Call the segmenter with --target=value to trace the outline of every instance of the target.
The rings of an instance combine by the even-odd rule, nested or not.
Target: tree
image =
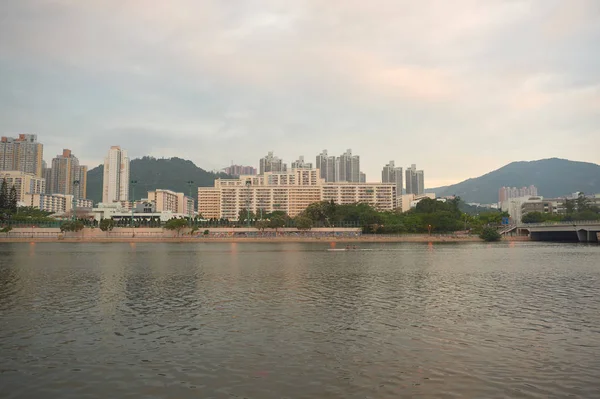
[[[84,229],[84,224],[80,221],[71,221],[67,222],[64,222],[60,227],[61,232],[65,233],[68,232],[78,232]]]
[[[569,199],[565,199],[565,211],[567,215],[570,215],[574,213],[576,205],[575,200]]]
[[[8,188],[7,184],[6,179],[3,179],[0,188],[0,209],[7,209],[9,204],[9,197]]]
[[[574,221],[575,220],[598,220],[600,217],[600,215],[596,212],[592,210],[589,209],[582,212],[579,212],[573,216]]]
[[[270,227],[270,222],[267,220],[259,220],[255,225],[256,228],[264,232],[265,229]]]
[[[301,215],[308,218],[314,222],[318,222],[326,225],[330,225],[333,220],[335,215],[336,207],[335,203],[327,201],[322,201],[311,204],[303,211]]]
[[[8,203],[8,208],[12,211],[10,212],[16,213],[18,204],[18,197],[16,187],[13,185],[11,188]]]
[[[523,223],[540,223],[544,221],[545,219],[544,215],[540,212],[530,212],[526,214],[521,219]]]
[[[294,219],[295,221],[296,226],[298,230],[309,230],[311,229],[313,225],[313,221],[309,218],[304,216],[299,215]]]
[[[589,209],[590,205],[590,201],[585,195],[585,193],[581,192],[578,194],[578,198],[574,201],[576,201],[577,212],[583,212]]]
[[[274,228],[277,232],[277,229],[285,226],[286,225],[286,221],[285,220],[282,216],[276,215],[277,216],[273,216],[269,221],[269,226],[270,228]]]
[[[187,220],[183,219],[178,219],[174,218],[167,221],[164,227],[166,229],[171,231],[175,231],[177,232],[177,236],[179,237],[181,232],[184,228],[188,227],[188,223]]]
[[[253,220],[257,218],[256,217],[255,215],[252,211],[248,212],[249,211],[245,208],[241,208],[238,214],[238,222],[242,224],[247,223],[249,217],[249,220]]]
[[[479,236],[482,239],[487,242],[492,242],[501,240],[501,236],[495,228],[489,227],[485,227]]]
[[[115,223],[113,219],[108,218],[106,219],[102,219],[99,226],[102,231],[107,232],[112,231],[115,226]]]

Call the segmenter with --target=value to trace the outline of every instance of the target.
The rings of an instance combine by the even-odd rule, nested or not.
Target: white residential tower
[[[129,200],[129,184],[130,172],[129,168],[130,164],[127,151],[122,149],[118,146],[112,146],[108,153],[104,163],[103,192],[102,203],[110,203]]]

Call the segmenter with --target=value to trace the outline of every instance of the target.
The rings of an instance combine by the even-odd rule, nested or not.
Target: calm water
[[[600,247],[563,244],[361,244],[370,251],[328,252],[323,244],[0,244],[0,398],[352,398],[447,397],[494,398],[600,397]]]

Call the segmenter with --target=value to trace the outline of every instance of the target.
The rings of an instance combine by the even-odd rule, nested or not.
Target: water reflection
[[[526,244],[449,244],[360,245],[369,251],[329,252],[329,242],[309,244],[59,244],[12,244],[0,247],[0,389],[15,397],[80,397],[100,392],[109,397],[281,397],[286,395],[304,397],[503,397],[598,396],[600,313],[600,275],[597,246]]]

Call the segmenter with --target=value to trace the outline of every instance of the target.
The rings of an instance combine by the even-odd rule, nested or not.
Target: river
[[[497,398],[600,397],[600,245],[531,243],[393,244],[361,244],[357,251],[327,251],[327,243],[68,244],[0,244],[0,398],[449,398]]]

